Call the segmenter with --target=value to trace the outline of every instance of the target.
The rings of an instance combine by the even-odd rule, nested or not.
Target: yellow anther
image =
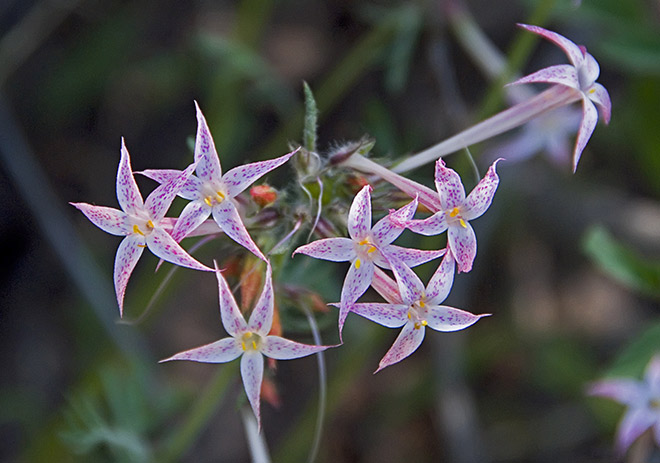
[[[428,324],[429,323],[425,320],[424,320],[420,323],[424,326],[427,326]]]
[[[407,317],[410,321],[412,318],[412,316],[410,312],[407,314]]]
[[[137,244],[138,247],[145,248],[148,246],[144,244]]]
[[[420,329],[421,327],[422,326],[420,322],[415,322],[414,327],[414,329]]]
[[[252,338],[253,333],[251,332],[246,332],[243,336],[244,338],[249,339],[251,336]]]
[[[460,224],[463,228],[467,228],[467,225],[464,219],[460,218],[462,219],[459,219],[459,222]]]
[[[147,228],[151,229],[150,230],[155,228],[155,227],[152,221],[150,220],[148,220],[147,224]]]
[[[254,350],[257,350],[257,346],[256,341],[252,341],[252,345]]]
[[[460,211],[458,207],[454,207],[450,212],[449,214],[452,218],[457,216],[458,214],[459,216]]]
[[[241,343],[242,347],[242,350],[245,351],[247,350],[245,343],[245,342],[242,341]]]
[[[424,308],[426,305],[424,301],[422,300],[419,301],[419,306],[422,308]]]
[[[372,245],[368,245],[370,246],[367,252],[367,253],[371,253],[376,251],[376,247]]]
[[[213,205],[210,197],[208,196],[204,198],[204,202],[210,207],[214,206]]]
[[[589,90],[590,95],[591,94],[595,93],[596,89],[595,91],[595,88],[593,88]]]
[[[139,235],[145,236],[143,232],[142,232],[138,226],[139,225],[133,225],[133,233],[141,234]]]
[[[361,265],[361,263],[360,259],[356,259],[355,264],[356,269],[359,269]]]
[[[225,199],[225,195],[220,191],[216,191],[217,196],[219,200],[219,202],[221,202]]]

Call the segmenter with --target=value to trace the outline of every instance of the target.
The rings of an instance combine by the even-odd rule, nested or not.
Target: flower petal
[[[605,123],[609,124],[611,116],[611,102],[609,94],[605,88],[601,84],[595,83],[589,88],[585,92],[589,99],[598,105],[602,117]]]
[[[557,33],[545,29],[537,26],[522,24],[518,24],[518,26],[543,37],[554,43],[561,48],[567,55],[572,64],[576,67],[582,66],[584,59],[584,54],[578,45]]]
[[[634,405],[638,405],[642,402],[648,400],[648,392],[640,381],[626,378],[615,378],[602,380],[591,384],[587,389],[588,395],[608,398],[629,406]]]
[[[234,197],[238,195],[254,182],[267,173],[287,162],[298,150],[297,149],[287,154],[274,159],[246,164],[229,170],[222,178],[222,182],[225,186],[229,196]]]
[[[421,344],[424,338],[425,332],[425,328],[422,326],[416,329],[413,323],[407,323],[403,328],[391,347],[379,363],[379,368],[374,372],[376,373],[387,367],[400,361],[411,355]]]
[[[459,175],[453,169],[447,168],[443,159],[436,160],[435,175],[435,184],[437,189],[442,210],[449,210],[462,205],[465,198],[465,191]]]
[[[366,185],[358,192],[353,201],[350,208],[348,218],[348,231],[351,238],[359,241],[365,238],[370,230],[372,224],[371,201],[370,196],[371,186]]]
[[[272,282],[272,272],[270,264],[268,264],[262,293],[253,310],[248,323],[248,331],[256,332],[258,334],[262,336],[266,336],[270,330],[272,325],[274,310],[274,298]]]
[[[202,181],[209,182],[215,184],[220,184],[222,176],[222,170],[214,142],[205,118],[197,102],[195,100],[196,113],[198,124],[195,146],[194,157],[195,161],[198,161],[196,172],[199,177]]]
[[[406,265],[399,261],[391,260],[392,270],[395,276],[398,285],[402,300],[404,303],[411,304],[420,300],[425,292],[425,289],[423,284],[417,275]]]
[[[153,191],[146,199],[144,207],[149,213],[151,218],[155,221],[162,219],[166,213],[174,199],[190,177],[195,168],[195,164],[191,164],[188,168],[181,172],[179,176],[175,177],[167,182],[162,184]]]
[[[413,216],[417,208],[418,202],[416,198],[406,205],[395,211],[391,211],[388,215],[384,217],[375,224],[371,231],[375,246],[383,246],[391,243],[402,234],[405,229],[405,225]]]
[[[187,204],[181,213],[171,233],[172,236],[175,241],[179,242],[192,232],[208,218],[211,213],[211,209],[207,204],[202,201],[192,201]]]
[[[656,354],[651,360],[646,368],[644,375],[644,379],[647,384],[652,391],[656,394],[660,396],[660,354]]]
[[[350,307],[364,294],[371,284],[373,278],[375,265],[370,261],[361,261],[358,259],[352,262],[344,281],[341,294],[340,310],[338,323],[339,327],[340,339],[345,320],[350,310]]]
[[[229,335],[235,337],[239,336],[248,331],[247,324],[237,304],[232,292],[220,271],[216,267],[216,276],[218,281],[219,295],[220,310],[223,326]]]
[[[639,408],[637,409],[631,409],[627,411],[619,425],[616,438],[616,449],[619,454],[623,455],[636,439],[657,421],[656,415],[650,410],[646,408]]]
[[[193,175],[191,175],[187,180],[178,193],[178,195],[188,200],[200,199],[203,183],[200,179]],[[167,169],[148,169],[137,173],[156,181],[161,184],[166,183],[181,175],[182,171],[181,170]]]
[[[254,242],[245,227],[235,206],[231,199],[223,200],[220,204],[214,206],[212,210],[213,217],[216,222],[225,233],[229,237],[264,261],[267,260],[261,251]]]
[[[376,267],[374,270],[374,275],[372,281],[372,286],[385,300],[391,304],[399,304],[403,303],[399,290],[397,282],[380,269]]]
[[[379,324],[389,328],[397,328],[403,326],[407,321],[408,305],[404,304],[374,303],[357,303],[352,305],[350,311]]]
[[[166,359],[161,360],[159,363],[176,360],[187,360],[205,363],[224,363],[229,362],[239,357],[243,352],[240,341],[232,337],[227,337],[212,343],[185,351],[180,352]]]
[[[571,65],[563,64],[565,65],[556,65],[545,68],[523,77],[507,85],[512,85],[532,83],[543,83],[558,84],[579,90],[581,90],[578,78],[578,73],[575,67]]]
[[[240,369],[245,391],[254,413],[260,428],[260,393],[263,377],[264,363],[262,354],[257,351],[251,350],[245,352],[241,359]]]
[[[446,214],[444,211],[440,211],[427,218],[422,220],[413,220],[406,222],[406,228],[407,228],[415,233],[427,236],[432,236],[440,234],[447,230],[448,224],[446,218]]]
[[[135,267],[144,249],[144,237],[136,234],[132,234],[123,239],[118,248],[115,259],[114,270],[114,282],[117,300],[119,305],[120,313],[120,317],[123,316],[123,303],[127,284],[131,274]]]
[[[159,258],[171,263],[181,266],[197,270],[206,271],[213,271],[212,269],[199,262],[191,256],[164,230],[159,228],[156,228],[147,235],[146,240],[147,245],[150,251]]]
[[[499,178],[496,172],[496,165],[502,159],[497,159],[490,167],[487,173],[467,197],[465,207],[462,214],[463,218],[469,221],[480,217],[490,206],[499,182]]]
[[[321,239],[299,247],[293,253],[293,255],[300,253],[314,258],[337,262],[349,261],[354,259],[356,256],[354,241],[348,238],[340,237],[336,238],[331,238]]]
[[[304,357],[325,350],[332,346],[310,345],[296,342],[277,336],[268,336],[262,341],[261,348],[261,352],[268,357],[278,360],[294,359]]]
[[[120,236],[129,235],[132,231],[127,223],[127,214],[117,209],[113,208],[92,205],[85,203],[69,203],[79,210],[95,225],[104,231],[113,235]]]
[[[119,204],[122,210],[127,213],[132,214],[143,207],[143,200],[140,192],[134,178],[130,161],[130,156],[126,147],[124,139],[122,138],[121,154],[120,163],[118,169],[116,184],[117,196]]]
[[[443,256],[446,251],[445,249],[435,250],[422,250],[409,248],[405,248],[394,245],[388,245],[384,255],[386,259],[395,259],[402,262],[409,267],[414,267]]]
[[[470,224],[466,223],[464,228],[462,225],[450,226],[448,230],[448,245],[452,253],[457,264],[458,272],[469,272],[472,268],[473,262],[476,256],[477,248],[477,243],[474,231]]]
[[[451,332],[464,329],[474,324],[481,318],[488,314],[477,315],[452,307],[439,305],[441,306],[429,306],[426,320],[429,327],[435,330],[443,332]]]
[[[582,100],[583,104],[583,116],[581,124],[577,134],[577,137],[573,154],[573,170],[575,173],[581,155],[589,140],[596,126],[598,118],[596,107],[588,98],[584,97]]]
[[[453,284],[455,263],[453,255],[448,251],[427,285],[426,290],[427,304],[441,304],[447,297]]]

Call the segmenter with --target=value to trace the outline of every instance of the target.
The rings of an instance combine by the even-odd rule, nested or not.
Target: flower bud
[[[261,207],[265,207],[273,203],[277,200],[278,196],[278,192],[274,188],[269,185],[263,184],[265,185],[257,185],[250,188],[250,194],[255,203]]]

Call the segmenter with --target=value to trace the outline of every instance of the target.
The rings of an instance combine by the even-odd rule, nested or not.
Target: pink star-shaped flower
[[[120,244],[116,255],[114,267],[114,283],[121,316],[123,315],[123,303],[126,287],[131,274],[145,247],[161,259],[182,266],[198,270],[212,271],[212,269],[202,264],[190,256],[172,237],[161,222],[177,193],[185,184],[195,168],[195,164],[174,176],[154,190],[144,202],[135,181],[131,167],[129,154],[122,138],[121,157],[117,175],[117,197],[122,210],[83,203],[70,203],[82,212],[96,226],[113,235],[126,236]]]
[[[623,455],[636,439],[649,428],[653,428],[653,433],[656,444],[660,446],[660,354],[653,357],[646,369],[643,380],[639,381],[631,378],[616,378],[603,380],[591,384],[588,390],[588,395],[599,396],[609,398],[621,403],[628,407],[618,427],[616,439],[616,450]]]
[[[404,248],[391,244],[406,229],[399,224],[411,219],[417,207],[417,199],[380,220],[372,227],[372,217],[370,193],[371,188],[368,184],[359,191],[352,203],[348,217],[348,231],[350,238],[341,237],[321,239],[300,247],[294,251],[293,255],[300,253],[315,258],[338,262],[350,261],[351,265],[345,278],[341,294],[339,321],[340,336],[351,305],[368,289],[372,282],[375,265],[389,269],[393,261],[400,261],[409,266],[416,266],[442,256],[445,250],[432,251]]]
[[[545,83],[558,84],[572,88],[580,92],[583,109],[583,114],[573,154],[573,170],[575,171],[581,155],[596,126],[598,118],[598,112],[594,103],[600,108],[601,114],[606,124],[610,122],[611,112],[611,103],[609,95],[606,89],[596,81],[600,73],[599,65],[592,55],[587,52],[585,46],[579,46],[557,33],[535,26],[519,24],[520,27],[544,37],[559,46],[567,55],[572,65],[556,65],[543,69],[517,80],[511,84],[532,83]]]
[[[455,171],[447,167],[441,158],[436,162],[435,183],[439,198],[440,208],[431,216],[423,220],[415,220],[401,221],[400,224],[416,233],[428,236],[436,235],[448,230],[448,245],[457,263],[459,272],[467,272],[471,270],[477,249],[477,243],[475,233],[469,222],[483,215],[491,203],[499,182],[496,170],[498,160],[493,163],[485,176],[466,198],[464,188],[459,176]]]
[[[217,152],[205,118],[195,101],[198,124],[194,156],[197,165],[196,172],[197,176],[191,176],[178,194],[191,201],[183,210],[172,232],[172,236],[179,242],[201,224],[212,214],[215,221],[225,234],[260,258],[265,261],[265,257],[250,236],[239,214],[234,198],[262,176],[288,161],[297,150],[275,159],[247,164],[231,169],[223,175]],[[161,183],[165,182],[181,173],[176,170],[156,170],[150,169],[140,173]]]
[[[392,284],[387,283],[388,278],[383,271],[375,282],[378,291],[390,294],[388,303],[356,303],[351,306],[351,311],[370,320],[390,328],[404,327],[392,346],[381,360],[377,372],[410,356],[422,344],[427,326],[437,331],[448,332],[461,330],[470,326],[487,314],[478,315],[441,304],[447,297],[453,284],[454,272],[454,258],[448,251],[425,289],[419,277],[406,265],[394,264],[392,268],[398,287],[398,295],[392,295]]]
[[[309,345],[296,342],[277,336],[269,335],[273,321],[274,298],[271,267],[268,263],[263,290],[253,310],[248,322],[246,322],[226,281],[218,269],[216,268],[219,290],[220,310],[222,323],[229,336],[207,345],[181,352],[161,361],[160,363],[174,360],[187,360],[205,363],[226,363],[242,356],[240,365],[241,375],[247,396],[260,427],[260,393],[264,368],[264,356],[279,360],[294,359],[304,357],[334,346]]]

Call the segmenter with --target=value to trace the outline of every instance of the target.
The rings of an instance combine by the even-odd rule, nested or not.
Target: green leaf
[[[660,262],[649,261],[644,259],[632,250],[616,241],[602,226],[596,226],[588,230],[583,241],[583,248],[587,255],[597,264],[600,269],[617,281],[635,291],[655,297],[660,297]]]
[[[306,149],[311,152],[316,152],[317,140],[317,130],[318,108],[312,91],[307,82],[303,82],[305,99],[305,112],[304,123],[303,142]]]

